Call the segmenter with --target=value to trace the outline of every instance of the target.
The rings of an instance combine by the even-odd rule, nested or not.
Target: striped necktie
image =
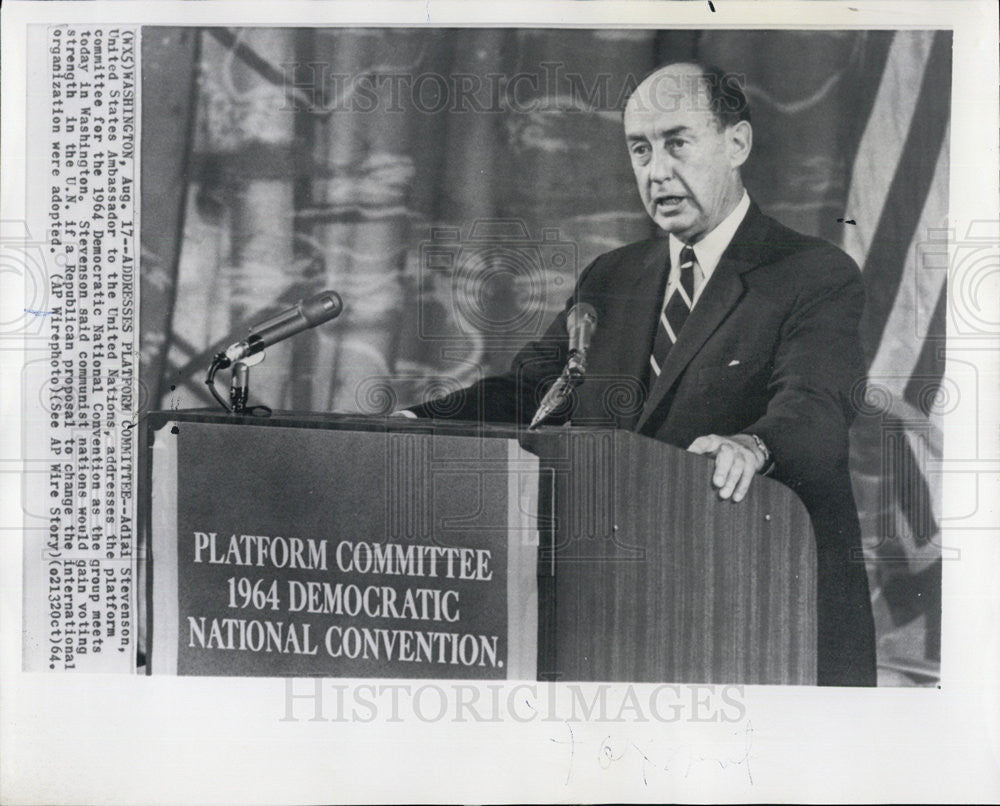
[[[670,290],[661,313],[650,359],[650,365],[655,377],[659,376],[671,348],[676,341],[693,305],[695,290],[695,276],[696,260],[693,248],[689,245],[685,245],[680,252],[679,282],[674,284]]]

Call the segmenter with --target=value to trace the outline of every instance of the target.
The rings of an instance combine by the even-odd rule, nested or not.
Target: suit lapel
[[[755,204],[750,209],[712,274],[695,306],[689,315],[675,343],[669,353],[659,376],[653,384],[643,410],[635,426],[637,431],[642,429],[662,403],[676,380],[712,334],[728,316],[744,293],[745,287],[741,274],[759,265],[762,249],[766,243],[763,234],[764,218]]]
[[[669,272],[669,244],[667,238],[654,241],[637,266],[630,270],[631,278],[610,298],[606,297],[601,305],[593,301],[599,311],[603,310],[607,313],[598,315],[606,320],[598,323],[598,332],[604,344],[603,354],[607,357],[606,365],[601,365],[598,371],[613,376],[622,375],[633,378],[645,378],[651,346]],[[638,417],[637,413],[632,416],[633,421]]]
[[[622,342],[619,355],[634,355],[634,377],[644,378],[649,365],[649,354],[651,350],[670,270],[670,255],[668,238],[662,238],[651,251],[634,281],[629,296],[631,300],[642,300],[639,305],[626,311],[626,322],[630,322],[634,325],[640,323],[644,330],[638,333],[632,328],[623,328],[621,332]],[[638,344],[645,345],[646,349],[640,352],[634,349],[636,336],[639,336]]]

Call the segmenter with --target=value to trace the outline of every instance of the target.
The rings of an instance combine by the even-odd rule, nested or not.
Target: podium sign
[[[536,581],[538,460],[512,439],[197,422],[178,418],[155,431],[152,447],[151,548],[152,606],[150,671],[186,675],[241,675],[496,679],[534,679],[536,673],[538,610]]]

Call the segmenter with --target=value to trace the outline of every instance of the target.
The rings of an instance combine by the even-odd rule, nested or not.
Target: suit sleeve
[[[769,401],[764,415],[743,431],[759,435],[771,451],[775,462],[775,476],[807,496],[811,493],[822,494],[828,480],[843,473],[848,461],[848,430],[854,415],[852,397],[863,389],[865,365],[859,334],[859,325],[864,303],[864,294],[860,271],[849,257],[832,247],[821,263],[823,270],[799,292],[782,327],[768,387]]]
[[[490,423],[529,423],[547,389],[562,371],[568,356],[568,337],[566,327],[566,316],[579,296],[594,263],[583,271],[573,295],[543,334],[523,347],[514,358],[508,372],[502,375],[487,377],[465,388],[408,409],[420,417],[463,420]],[[549,422],[559,422],[559,417],[555,414]]]

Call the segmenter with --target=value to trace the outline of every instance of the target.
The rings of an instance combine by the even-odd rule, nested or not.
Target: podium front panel
[[[495,679],[535,679],[538,608],[536,586],[538,460],[513,439],[407,432],[323,429],[192,421],[179,417],[152,432],[151,550],[152,608],[150,672],[186,675],[237,675]]]
[[[789,488],[765,477],[756,477],[744,501],[721,500],[711,482],[713,460],[625,431],[569,429],[549,438],[542,455],[543,474],[551,468],[555,480],[552,535],[542,541],[541,565],[551,567],[553,580],[543,580],[542,601],[547,604],[539,676],[566,681],[616,681],[692,683],[816,684],[816,542],[806,509]]]

